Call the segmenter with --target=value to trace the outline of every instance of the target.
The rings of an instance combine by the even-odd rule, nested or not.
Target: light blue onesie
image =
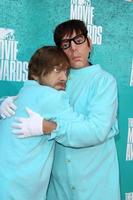
[[[19,95],[15,103],[18,108],[15,116],[0,121],[0,200],[46,200],[46,192],[48,185],[52,166],[54,153],[55,141],[53,140],[54,136],[42,136],[19,139],[11,132],[11,125],[14,121],[15,117],[28,117],[24,107],[28,107],[39,114],[46,119],[50,119],[54,120],[62,118],[66,121],[70,118],[73,122],[76,117],[77,120],[77,115],[73,114],[73,110],[70,108],[68,99],[64,91],[58,91],[52,88],[45,86],[41,86],[35,81],[28,81],[24,83],[24,87],[20,90]]]
[[[119,173],[117,155],[114,137],[118,134],[117,117],[117,88],[115,79],[98,65],[92,65],[92,66],[79,69],[71,69],[66,92],[69,96],[71,106],[72,106],[77,113],[85,115],[87,119],[81,119],[80,123],[78,122],[66,122],[58,121],[58,132],[54,132],[53,134],[55,138],[61,137],[56,144],[54,162],[47,200],[120,200],[119,181]],[[62,136],[66,134],[66,138]]]

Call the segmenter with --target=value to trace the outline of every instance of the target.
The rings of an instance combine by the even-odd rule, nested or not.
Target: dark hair
[[[30,80],[34,80],[34,76],[39,77],[41,77],[42,74],[45,75],[53,70],[55,66],[59,66],[61,64],[62,69],[67,68],[65,67],[70,67],[70,64],[68,58],[64,52],[57,47],[55,46],[44,46],[36,51],[31,58],[28,67],[28,79]]]
[[[87,27],[85,25],[83,21],[76,19],[71,19],[73,20],[69,20],[62,23],[58,25],[55,29],[54,34],[54,38],[55,44],[59,47],[60,47],[60,43],[62,39],[65,35],[71,36],[75,30],[76,35],[77,34],[78,34],[82,33],[86,35],[87,37],[88,30],[87,32]]]

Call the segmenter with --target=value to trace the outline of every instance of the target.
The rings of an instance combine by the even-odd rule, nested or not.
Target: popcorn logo
[[[78,0],[78,4],[81,5],[91,5],[91,0]]]
[[[131,3],[133,3],[133,0],[124,0]]]
[[[12,29],[0,28],[0,39],[3,40],[14,40],[15,39],[14,35],[15,31]]]

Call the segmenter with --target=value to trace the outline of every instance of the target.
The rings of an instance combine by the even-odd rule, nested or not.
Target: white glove
[[[8,97],[1,103],[0,108],[0,114],[3,119],[6,119],[4,118],[10,117],[15,114],[15,111],[17,108],[14,103],[14,102],[17,97],[18,96],[10,96],[12,97]]]
[[[23,138],[27,137],[43,135],[43,119],[39,114],[32,111],[31,109],[27,108],[26,109],[26,110],[29,116],[28,118],[16,118],[16,122],[12,124],[13,129],[12,132],[17,135],[18,138]]]

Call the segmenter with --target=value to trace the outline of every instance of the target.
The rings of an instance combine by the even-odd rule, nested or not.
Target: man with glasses
[[[54,40],[57,46],[58,47],[63,50],[68,57],[71,65],[71,68],[68,81],[66,91],[69,97],[71,105],[77,113],[84,115],[84,119],[74,123],[70,121],[58,121],[57,123],[53,123],[56,127],[52,133],[58,140],[56,144],[54,161],[48,193],[47,200],[105,200],[103,199],[112,200],[120,200],[119,183],[119,173],[117,155],[114,138],[118,134],[117,117],[117,88],[115,79],[108,73],[103,70],[98,64],[94,65],[90,64],[88,56],[91,51],[91,41],[87,34],[87,29],[84,23],[79,20],[69,20],[58,25],[54,32]],[[23,126],[31,132],[31,135],[35,135],[33,126],[35,122],[32,118],[29,118],[33,125],[32,130],[23,122],[22,123],[18,122],[19,128],[18,133],[22,133]],[[48,121],[43,120],[43,130],[44,134],[48,134],[48,128],[52,130],[51,121],[48,127]],[[42,126],[42,123],[38,127]]]

